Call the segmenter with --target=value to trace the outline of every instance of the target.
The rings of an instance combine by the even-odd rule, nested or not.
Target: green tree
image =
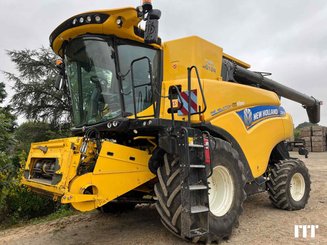
[[[10,114],[10,110],[8,108],[0,106],[0,212],[1,212],[4,200],[8,192],[11,187],[11,181],[13,177],[15,172],[15,168],[11,161],[12,160],[10,156],[11,151],[13,146],[13,140],[12,131],[14,127],[14,116]],[[7,95],[5,88],[5,84],[0,81],[0,104],[3,102]]]
[[[22,174],[21,168],[24,164],[27,156],[26,154],[31,141],[37,140],[41,141],[56,137],[55,131],[52,131],[49,124],[43,123],[25,123],[16,129],[15,124],[15,118],[11,113],[11,108],[7,106],[2,108],[0,105],[0,226],[15,223],[21,220],[35,217],[51,213],[57,209],[56,204],[50,198],[45,198],[28,191],[25,187],[20,185],[21,174]],[[0,82],[0,101],[3,102],[7,95],[4,84]]]
[[[12,107],[16,113],[24,115],[27,119],[49,123],[58,127],[62,123],[66,124],[70,122],[71,114],[71,109],[69,95],[67,90],[61,90],[59,91],[54,88],[54,82],[58,72],[55,65],[56,55],[49,49],[42,48],[35,50],[6,51],[15,64],[18,71],[18,75],[8,72],[4,72],[7,78],[10,81],[14,83],[13,89],[15,93],[11,100]]]
[[[20,126],[16,128],[14,135],[14,137],[17,143],[16,144],[16,151],[20,151],[29,152],[31,143],[35,142],[46,141],[51,139],[68,137],[70,135],[70,131],[68,126],[64,126],[65,130],[60,130],[60,131],[56,128],[52,127],[52,125],[44,122],[40,122],[28,121],[30,122],[25,122],[20,125]]]
[[[9,106],[3,107],[0,106],[0,148],[0,152],[4,153],[8,153],[9,149],[11,149],[12,143],[13,143],[12,138],[12,133],[14,129],[15,125],[15,116],[11,114],[11,109]],[[4,100],[6,98],[7,94],[5,90],[5,84],[1,82],[0,83],[0,105]]]
[[[0,83],[0,104],[3,103],[3,102],[7,95],[7,92],[5,90],[5,84],[1,82]]]

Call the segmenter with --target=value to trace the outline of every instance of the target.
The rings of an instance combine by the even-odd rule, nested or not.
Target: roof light
[[[63,65],[63,63],[62,59],[57,59],[55,63],[56,63],[56,66],[60,66],[62,63]]]
[[[95,16],[95,21],[97,22],[101,22],[101,17],[98,15]]]
[[[116,23],[120,28],[122,26],[123,22],[123,21],[121,17],[119,17],[116,19]]]
[[[69,19],[64,22],[53,31],[50,36],[49,39],[51,46],[52,46],[55,39],[64,31],[68,29],[73,28],[79,27],[84,25],[95,24],[102,24],[107,21],[110,16],[109,14],[101,13],[84,13],[86,14],[77,15]]]

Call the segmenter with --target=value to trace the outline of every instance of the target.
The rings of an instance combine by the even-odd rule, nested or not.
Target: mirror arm
[[[66,89],[66,81],[65,66],[63,62],[61,63],[56,65],[56,69],[57,68],[59,72],[57,76],[55,81],[55,85],[54,85],[57,90]]]
[[[60,90],[62,86],[62,84],[63,76],[60,74],[58,74],[55,81],[55,85],[54,85],[57,90]]]

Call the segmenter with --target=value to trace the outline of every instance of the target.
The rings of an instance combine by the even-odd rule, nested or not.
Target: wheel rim
[[[230,209],[232,205],[234,196],[234,185],[232,177],[229,171],[226,167],[219,165],[221,166],[216,166],[213,170],[212,176],[208,180],[210,189],[209,192],[209,204],[210,210],[214,215],[219,217],[225,215]]]
[[[305,191],[305,183],[303,175],[299,173],[295,173],[292,177],[290,183],[290,192],[291,196],[295,201],[299,201],[303,198]]]

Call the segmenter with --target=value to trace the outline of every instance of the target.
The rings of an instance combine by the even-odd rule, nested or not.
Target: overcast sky
[[[153,0],[154,7],[162,11],[159,33],[163,41],[193,35],[197,35],[222,47],[225,52],[251,64],[253,70],[270,72],[273,74],[271,78],[321,100],[326,103],[321,110],[321,124],[327,126],[327,7],[327,0],[289,0],[285,1],[255,0],[240,1],[232,0],[173,0]],[[49,46],[48,38],[50,33],[62,22],[68,18],[81,12],[99,9],[106,9],[129,6],[136,6],[140,4],[140,0],[30,0],[26,1],[18,0],[0,0],[0,21],[1,25],[0,50],[0,70],[15,72],[15,66],[10,62],[5,50],[35,49]],[[283,99],[283,105],[293,116],[295,125],[308,120],[305,112],[299,104]],[[1,73],[0,81],[6,81]],[[13,85],[7,83],[8,89]]]

